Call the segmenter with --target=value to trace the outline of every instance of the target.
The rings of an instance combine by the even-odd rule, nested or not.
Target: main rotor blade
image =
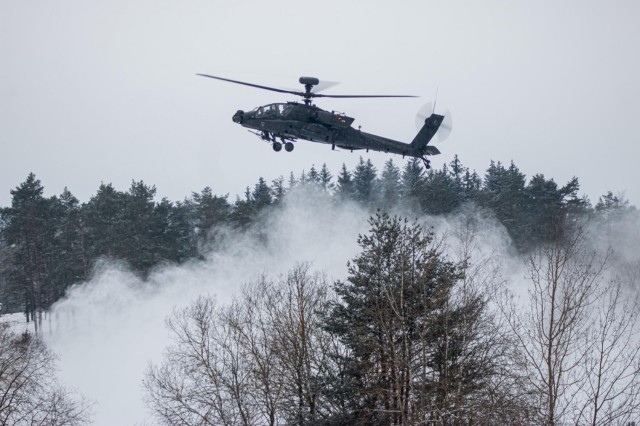
[[[415,98],[420,96],[406,95],[332,95],[312,93],[312,97],[318,97],[341,98]]]
[[[199,73],[195,75],[201,76],[220,80],[234,83],[248,86],[281,93],[285,93],[294,94],[300,96],[304,96],[304,92],[280,89],[271,87],[254,84],[235,80],[204,74],[199,74]]]
[[[315,93],[313,92],[307,93],[299,91],[281,89],[235,80],[220,77],[216,76],[199,73],[195,75],[216,79],[233,83],[262,89],[282,93],[286,93],[304,97],[307,98],[317,97],[338,98],[405,98],[416,97],[418,96],[402,95],[332,95]],[[333,82],[327,82],[328,84],[324,87],[319,88],[319,90],[323,90],[336,84],[338,84]]]
[[[321,80],[318,85],[314,86],[311,90],[312,93],[316,93],[316,94],[320,92],[328,89],[335,86],[339,85],[341,83],[337,82]]]

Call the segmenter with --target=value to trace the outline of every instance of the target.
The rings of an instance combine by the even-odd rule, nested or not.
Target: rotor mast
[[[319,84],[319,79],[314,77],[303,77],[305,76],[299,78],[299,82],[304,85],[305,89],[305,93],[303,95],[305,105],[311,105],[311,98],[316,95],[311,91],[313,87]]]

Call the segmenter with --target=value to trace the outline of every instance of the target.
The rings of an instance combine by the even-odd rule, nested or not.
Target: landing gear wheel
[[[279,142],[273,142],[272,147],[275,152],[278,152],[282,150],[282,144]]]
[[[293,151],[294,147],[294,144],[291,142],[286,142],[285,145],[285,149],[288,153],[289,152]]]
[[[427,170],[431,168],[430,163],[430,161],[428,159],[424,158],[422,158],[425,166],[425,170],[426,168]]]

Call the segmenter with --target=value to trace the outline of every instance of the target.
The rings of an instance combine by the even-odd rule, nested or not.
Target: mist
[[[357,252],[357,235],[368,230],[367,211],[351,203],[332,205],[327,196],[314,192],[298,190],[287,195],[283,207],[265,216],[246,232],[234,232],[228,229],[215,229],[216,249],[202,253],[204,259],[157,268],[145,280],[131,272],[124,263],[106,259],[96,265],[90,281],[71,287],[65,299],[53,306],[48,333],[45,325],[45,336],[53,350],[59,355],[60,380],[95,402],[95,425],[142,424],[148,417],[142,401],[141,380],[148,363],[158,361],[169,342],[164,320],[176,309],[186,305],[200,295],[212,295],[221,303],[228,302],[244,283],[254,281],[263,273],[275,276],[284,273],[299,261],[311,263],[313,269],[324,271],[331,280],[346,277],[346,264]]]

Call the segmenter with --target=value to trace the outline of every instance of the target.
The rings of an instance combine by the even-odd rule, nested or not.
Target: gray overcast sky
[[[176,201],[209,185],[218,194],[230,193],[232,200],[261,176],[268,180],[326,162],[335,174],[343,162],[352,170],[361,155],[371,158],[380,170],[388,157],[375,153],[332,152],[328,146],[299,142],[294,153],[274,153],[269,146],[231,121],[232,112],[293,97],[198,77],[195,73],[207,73],[274,86],[296,88],[298,76],[309,75],[343,83],[325,93],[421,95],[421,99],[368,100],[318,100],[318,106],[347,112],[366,131],[408,142],[415,136],[414,114],[438,92],[438,104],[452,111],[455,129],[448,140],[438,145],[443,154],[432,159],[435,168],[450,162],[457,152],[463,163],[483,175],[491,159],[514,163],[529,177],[540,172],[562,185],[575,175],[593,202],[607,190],[623,191],[633,204],[640,204],[639,172],[640,98],[640,2],[634,1],[321,1],[103,1],[65,0],[58,1],[0,0],[0,206],[10,205],[10,191],[32,171],[42,180],[48,195],[59,194],[66,185],[83,202],[95,193],[101,181],[126,191],[133,179],[156,185],[159,195]],[[401,167],[405,160],[393,157]]]

